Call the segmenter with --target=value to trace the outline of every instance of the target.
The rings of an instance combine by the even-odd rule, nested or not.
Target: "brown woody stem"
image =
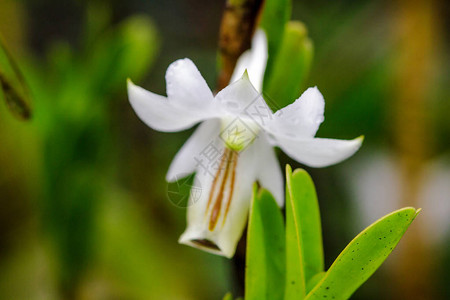
[[[220,90],[227,86],[230,80],[237,61],[240,55],[245,51],[250,48],[252,38],[260,11],[263,5],[264,0],[227,0],[226,5],[221,24],[219,40],[219,59],[221,68],[218,79],[218,90]]]

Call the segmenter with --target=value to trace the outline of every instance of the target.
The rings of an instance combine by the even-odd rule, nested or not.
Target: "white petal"
[[[256,171],[256,148],[252,144],[237,156],[235,168],[234,186],[231,189],[232,175],[233,173],[230,168],[228,179],[223,180],[226,171],[224,168],[216,183],[213,190],[212,188],[215,176],[211,176],[209,172],[203,172],[199,169],[196,174],[196,190],[201,190],[201,195],[196,199],[191,200],[192,205],[188,207],[188,226],[186,230],[179,239],[179,242],[185,244],[216,254],[230,258],[234,255],[237,244],[243,232],[246,225],[251,198],[252,189],[252,185],[256,179],[255,169]],[[213,195],[218,195],[222,182],[226,182],[222,191],[223,195],[216,226],[212,229],[210,227],[210,222],[212,214],[212,208],[218,198],[213,196],[209,206],[208,206],[211,190],[214,191]],[[227,210],[228,202],[230,204]]]
[[[186,59],[181,59],[174,62],[168,67],[166,74],[167,94],[169,99],[181,107],[189,109],[199,109],[204,110],[210,108],[214,97],[206,82],[193,62],[189,59],[185,58]]]
[[[266,126],[272,118],[273,114],[271,110],[264,100],[260,93],[254,88],[248,77],[248,73],[244,73],[241,79],[231,84],[222,90],[216,95],[216,99],[226,111],[233,115],[245,118],[255,122],[262,127]]]
[[[233,72],[232,76],[230,80],[230,84],[233,83],[241,78],[243,73],[246,71],[249,73],[249,67],[251,63],[252,59],[252,53],[250,49],[244,52],[239,58],[233,71]],[[256,83],[255,86],[256,88]]]
[[[353,155],[360,147],[364,137],[360,137],[352,140],[343,140],[319,138],[303,139],[294,139],[277,136],[276,139],[279,145],[285,153],[294,159],[308,166],[315,167],[324,167],[338,163]]]
[[[258,29],[253,36],[251,48],[243,53],[238,60],[232,76],[230,82],[232,83],[240,79],[245,70],[247,69],[250,80],[254,86],[258,91],[262,91],[263,79],[268,57],[267,38],[265,33],[262,29]]]
[[[324,99],[317,87],[309,88],[293,103],[276,112],[274,120],[270,125],[269,131],[277,135],[284,135],[294,137],[314,137],[320,125],[324,119],[324,108],[325,104]]]
[[[170,182],[174,181],[194,172],[199,164],[201,157],[203,151],[208,151],[208,147],[213,146],[215,141],[219,135],[221,126],[220,120],[216,119],[212,119],[206,121],[201,124],[178,152],[170,165],[169,170],[166,176],[166,180]]]
[[[270,191],[281,208],[284,204],[284,185],[282,172],[275,152],[273,147],[267,141],[265,136],[261,133],[255,142],[257,148],[258,154],[257,158],[261,163],[258,164],[258,169],[257,178],[261,185],[263,187]]]
[[[165,97],[155,94],[135,85],[128,79],[128,94],[129,100],[133,108],[140,119],[150,127],[156,130],[166,132],[180,131],[191,127],[200,121],[206,119],[207,115],[200,112],[188,111],[174,105]]]

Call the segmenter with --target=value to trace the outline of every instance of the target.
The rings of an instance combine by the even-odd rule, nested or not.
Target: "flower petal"
[[[170,182],[174,181],[194,172],[199,165],[200,161],[200,157],[203,151],[208,151],[209,146],[216,146],[213,144],[219,135],[221,126],[220,120],[216,119],[212,119],[206,121],[199,125],[199,126],[178,152],[170,165],[169,170],[166,176],[166,180]]]
[[[309,88],[293,103],[276,112],[274,115],[274,119],[269,126],[269,131],[274,134],[279,135],[283,135],[293,137],[314,137],[320,125],[324,119],[324,108],[325,104],[324,99],[317,87]]]
[[[214,97],[206,82],[193,62],[190,59],[186,58],[185,59],[181,59],[174,62],[169,66],[166,72],[166,81],[168,98],[177,105],[186,109],[191,110],[199,109],[204,110],[212,107]]]
[[[216,99],[225,110],[230,114],[234,116],[238,116],[256,122],[259,126],[263,127],[267,125],[273,114],[271,110],[264,100],[260,93],[256,90],[250,81],[247,72],[245,72],[242,77],[222,90],[216,95]]]
[[[199,112],[192,112],[186,111],[176,106],[172,105],[170,101],[165,97],[153,93],[133,84],[129,79],[128,81],[128,95],[131,105],[140,119],[150,127],[156,130],[166,132],[171,132],[183,130],[191,127],[200,121],[206,119],[206,114],[202,114]]]
[[[282,172],[275,152],[273,147],[269,144],[265,136],[261,133],[258,137],[255,142],[258,153],[258,160],[263,163],[258,163],[258,167],[257,180],[260,182],[261,186],[269,190],[272,194],[280,207],[284,206],[284,185]]]
[[[277,136],[276,139],[283,151],[291,157],[299,162],[311,167],[324,167],[338,163],[353,155],[360,147],[363,140],[362,136],[352,140],[343,140],[319,138],[303,139],[294,139]]]
[[[191,201],[192,205],[188,207],[188,226],[185,232],[180,237],[179,242],[188,245],[216,254],[230,258],[234,255],[237,244],[244,230],[247,220],[251,198],[252,188],[252,184],[256,179],[256,146],[253,144],[240,153],[225,148],[231,156],[229,167],[223,168],[218,168],[213,176],[208,172],[204,172],[200,170],[196,173],[195,185],[194,189],[202,193],[195,200],[193,194],[191,194]],[[211,226],[213,218],[217,220],[214,226]]]
[[[268,57],[267,38],[265,33],[262,29],[258,29],[253,36],[251,48],[243,53],[238,60],[232,76],[230,82],[232,83],[240,79],[243,73],[247,70],[250,80],[254,86],[257,91],[262,91],[263,79]]]

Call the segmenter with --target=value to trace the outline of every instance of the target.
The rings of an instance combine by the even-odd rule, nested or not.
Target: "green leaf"
[[[223,298],[223,300],[233,300],[233,297],[231,292],[228,292]]]
[[[410,207],[406,207],[393,212],[380,219],[368,227],[351,241],[334,262],[324,277],[313,289],[307,296],[307,300],[320,299],[348,299],[354,292],[361,285],[374,273],[396,246],[405,232],[420,210]]]
[[[86,12],[86,17],[84,33],[83,37],[87,46],[90,47],[95,44],[96,40],[101,34],[101,32],[105,31],[111,23],[112,17],[112,7],[107,2],[97,1],[91,1],[87,3]]]
[[[306,287],[306,293],[309,293],[317,284],[317,283],[321,281],[324,276],[325,276],[326,272],[322,271],[324,272],[320,272],[315,275],[308,281],[307,280]]]
[[[289,164],[286,168],[287,185],[286,186],[286,240],[287,260],[286,299],[298,299],[306,294],[306,283],[315,275],[323,271],[324,265],[319,207],[313,182],[307,172],[301,169],[297,169],[293,174]]]
[[[268,51],[269,55],[265,72],[265,79],[270,77],[271,72],[280,47],[282,43],[284,33],[286,24],[290,18],[291,14],[292,6],[292,0],[266,0],[264,3],[264,9],[262,14],[260,26],[263,28],[266,33],[268,42]]]
[[[133,16],[120,23],[117,27],[101,36],[93,49],[91,49],[92,54],[87,63],[89,67],[90,74],[88,74],[93,88],[97,94],[102,95],[118,89],[124,90],[127,78],[131,78],[135,81],[139,81],[148,70],[154,61],[159,47],[159,40],[156,29],[151,20],[144,16]]]
[[[277,56],[276,61],[270,74],[265,83],[264,90],[264,96],[273,110],[277,110],[285,106],[290,104],[300,96],[305,84],[311,65],[313,54],[313,46],[311,41],[307,36],[307,32],[306,27],[300,22],[296,21],[292,21],[287,24],[281,47]]]
[[[285,271],[285,239],[283,218],[280,210],[273,197],[268,191],[263,189],[257,195],[257,190],[255,185],[252,199],[249,218],[247,241],[245,300],[262,299],[283,299]]]
[[[31,111],[28,98],[24,94],[20,92],[20,87],[11,83],[1,72],[0,75],[0,91],[2,91],[4,99],[8,107],[13,114],[18,117],[22,119],[29,119],[31,116]]]
[[[318,200],[313,181],[307,172],[302,169],[296,169],[293,174],[288,167],[287,172],[287,176],[289,176],[290,190],[291,196],[294,201],[295,211],[298,217],[301,235],[302,247],[304,262],[305,283],[318,273],[324,271],[324,262],[322,236],[320,214]]]

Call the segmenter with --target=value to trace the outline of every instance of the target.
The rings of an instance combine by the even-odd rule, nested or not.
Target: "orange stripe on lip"
[[[212,185],[205,213],[206,218],[210,212],[208,229],[212,231],[215,229],[223,207],[222,203],[224,199],[224,191],[229,187],[229,193],[227,199],[227,203],[223,219],[222,226],[224,225],[226,217],[228,213],[234,190],[236,173],[236,169],[238,154],[239,153],[226,147],[224,153],[214,179]],[[220,180],[220,186],[216,185]],[[211,204],[212,207],[210,211]]]
[[[225,153],[227,161],[225,172],[221,183],[219,192],[217,196],[217,198],[213,207],[211,213],[209,224],[209,231],[213,231],[217,223],[218,218],[220,214],[220,212],[222,205],[223,193],[227,182],[228,174],[229,176],[230,162],[231,154],[232,154],[229,148],[226,148],[226,152]]]
[[[224,225],[227,215],[228,214],[232,198],[234,191],[235,180],[236,174],[236,168],[237,162],[239,155],[236,151],[232,151],[232,158],[231,156],[232,164],[232,173],[230,187],[230,192],[228,198],[227,204],[225,212],[223,219],[222,226]]]
[[[212,185],[208,200],[207,207],[205,211],[205,217],[211,205],[215,190],[216,186],[218,180],[221,175],[224,163],[228,161],[227,157],[229,154],[229,150],[230,149],[226,148],[225,149],[224,155],[223,155],[214,179]]]

